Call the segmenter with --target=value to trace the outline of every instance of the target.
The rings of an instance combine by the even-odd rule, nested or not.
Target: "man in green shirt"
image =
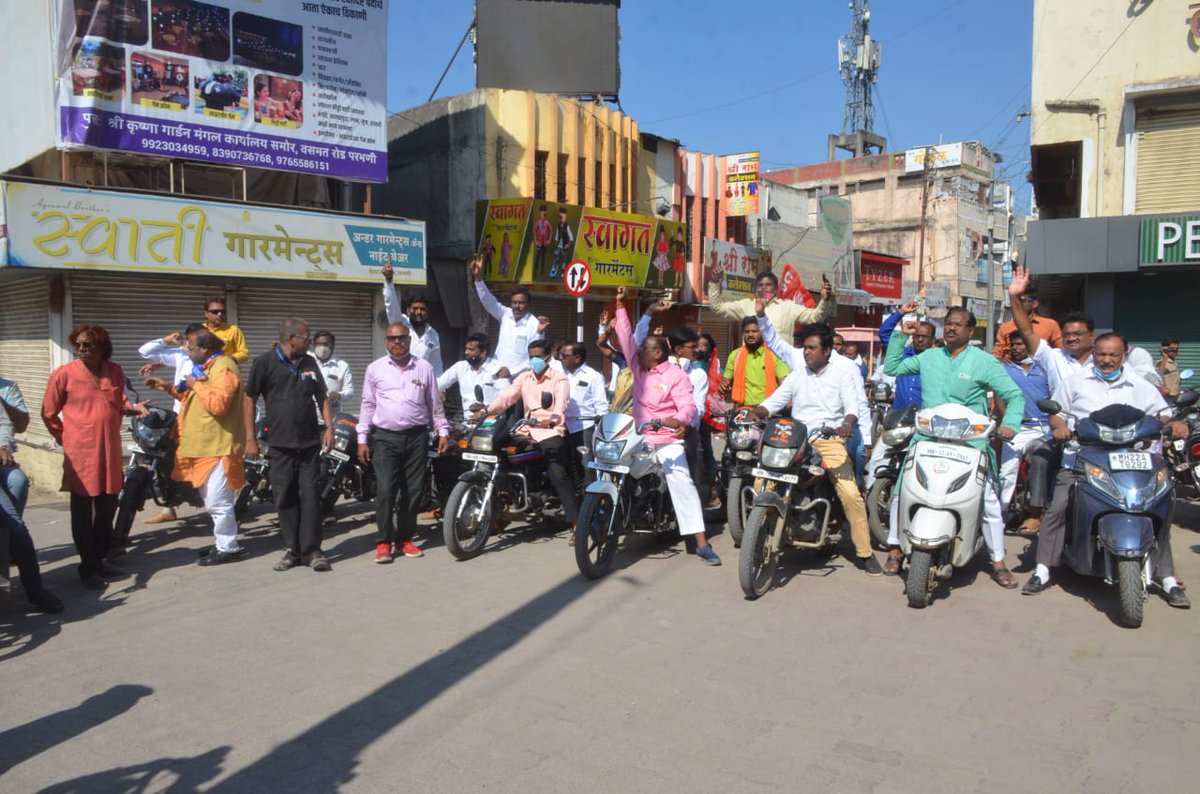
[[[914,356],[903,358],[907,337],[914,332],[916,323],[904,323],[901,333],[893,333],[887,349],[884,368],[887,375],[896,376],[920,374],[922,387],[922,408],[928,408],[950,403],[962,405],[980,414],[989,415],[988,391],[992,391],[1004,400],[1006,408],[1002,424],[994,433],[1002,439],[1011,440],[1020,427],[1024,409],[1024,395],[996,358],[971,345],[970,339],[976,324],[976,317],[963,307],[949,309],[943,324],[944,348],[932,348]],[[1018,583],[1006,566],[1002,515],[994,477],[989,477],[985,483],[983,533],[991,555],[993,580],[1006,589],[1014,589]],[[889,539],[889,555],[884,567],[885,575],[898,574],[903,556],[898,544],[897,514],[893,508]],[[970,442],[975,448],[991,451],[986,440]]]
[[[788,365],[772,353],[764,344],[757,316],[745,316],[741,322],[743,345],[730,353],[723,373],[722,393],[737,406],[759,404],[772,394],[778,386],[790,372]]]

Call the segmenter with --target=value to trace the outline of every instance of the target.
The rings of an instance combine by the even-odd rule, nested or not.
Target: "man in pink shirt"
[[[551,484],[562,505],[564,522],[573,526],[577,520],[578,504],[569,470],[569,449],[566,442],[566,417],[570,385],[566,375],[549,366],[549,344],[542,338],[528,344],[529,368],[517,376],[506,390],[498,395],[486,408],[487,413],[496,414],[506,410],[520,399],[532,424],[523,425],[517,432],[531,438],[545,454]],[[551,406],[547,409],[543,409],[542,392],[551,394]]]
[[[694,535],[697,556],[708,565],[721,565],[721,560],[706,539],[702,508],[688,465],[683,440],[697,411],[691,381],[683,369],[669,361],[670,349],[664,336],[648,335],[639,347],[635,347],[632,328],[624,304],[626,293],[624,286],[617,290],[616,326],[615,330],[621,350],[628,361],[633,374],[633,414],[638,426],[650,420],[660,420],[664,427],[647,432],[642,438],[654,448],[657,461],[662,466],[678,522],[680,535]]]
[[[385,330],[385,344],[389,354],[370,363],[364,375],[358,434],[358,456],[363,465],[372,464],[377,482],[376,510],[377,538],[376,563],[390,563],[395,552],[411,557],[421,557],[424,553],[413,542],[419,509],[425,490],[429,466],[426,454],[430,427],[435,429],[439,437],[438,452],[442,454],[449,449],[449,427],[445,418],[433,368],[428,361],[411,354],[411,331],[407,325],[396,321]]]

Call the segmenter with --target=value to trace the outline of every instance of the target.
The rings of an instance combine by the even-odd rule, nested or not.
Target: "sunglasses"
[[[1162,347],[1163,352],[1178,353],[1181,348],[1173,347]]]
[[[391,342],[409,341],[411,337],[408,335],[386,335],[386,341]]]
[[[209,308],[211,309],[206,309],[206,312],[210,314],[225,316],[227,313],[227,309],[213,309]]]

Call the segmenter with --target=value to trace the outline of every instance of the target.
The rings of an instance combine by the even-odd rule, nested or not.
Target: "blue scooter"
[[[1154,551],[1171,526],[1175,500],[1169,467],[1161,453],[1147,451],[1148,444],[1161,438],[1164,429],[1160,420],[1126,404],[1109,405],[1082,418],[1064,412],[1055,400],[1038,400],[1036,405],[1048,415],[1063,414],[1077,420],[1073,437],[1080,445],[1075,464],[1077,478],[1071,489],[1063,554],[1065,564],[1080,575],[1103,577],[1106,583],[1118,585],[1121,623],[1133,629],[1141,625]],[[1176,406],[1184,408],[1197,402],[1196,391],[1181,394]]]

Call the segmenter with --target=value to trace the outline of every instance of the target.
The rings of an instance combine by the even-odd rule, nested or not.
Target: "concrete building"
[[[1087,308],[1100,328],[1115,328],[1156,355],[1164,336],[1182,337],[1181,366],[1200,366],[1200,329],[1189,319],[1200,301],[1200,22],[1200,8],[1161,3],[1099,4],[1085,12],[1061,3],[1038,0],[1034,5],[1032,92],[1031,173],[1039,219],[1030,224],[1026,262],[1061,309]]]

